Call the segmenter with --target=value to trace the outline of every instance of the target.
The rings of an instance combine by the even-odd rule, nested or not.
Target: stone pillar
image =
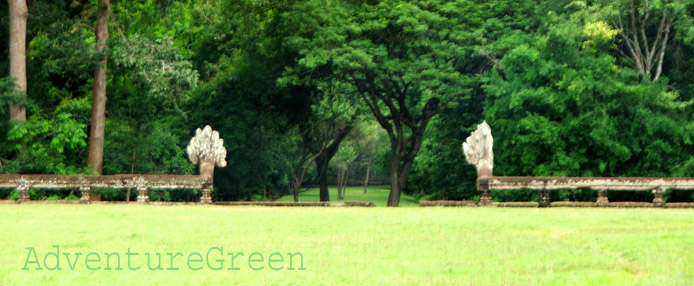
[[[200,191],[202,191],[202,195],[200,199],[200,203],[203,204],[211,204],[212,202],[211,194],[212,190],[213,189],[211,185],[210,186],[206,186]]]
[[[653,205],[655,207],[664,207],[665,205],[665,201],[664,203],[663,198],[664,190],[660,187],[653,189],[652,192],[654,194]]]
[[[199,164],[200,172],[200,176],[209,178],[209,183],[201,186],[202,195],[200,201],[203,205],[212,203],[211,194],[213,187],[213,181],[215,165],[219,167],[225,167],[227,163],[225,159],[227,151],[223,144],[223,139],[221,139],[218,132],[213,130],[208,124],[204,129],[197,128],[195,136],[191,140],[187,148],[189,158],[193,164]]]
[[[607,195],[607,190],[605,189],[598,189],[597,191],[597,195],[596,206],[600,207],[604,207],[609,206],[609,201]]]
[[[484,120],[482,123],[477,126],[477,130],[473,131],[471,134],[462,145],[467,162],[475,166],[477,170],[477,186],[479,194],[479,198],[478,205],[490,205],[492,202],[490,194],[489,183],[492,177],[493,165],[493,139],[490,127]]]
[[[477,187],[479,194],[479,199],[477,204],[480,206],[488,206],[492,204],[492,200],[489,189],[489,177],[481,177],[483,178],[478,178],[477,183]]]
[[[80,203],[82,203],[89,204],[91,201],[91,187],[87,186],[83,186],[79,188],[79,189],[81,193]]]
[[[31,200],[28,194],[28,189],[29,191],[30,186],[27,181],[22,178],[22,179],[19,180],[19,183],[16,190],[17,190],[18,196],[17,203],[21,203],[26,202]]]
[[[215,163],[214,162],[204,161],[205,162],[200,162],[200,175],[206,177],[211,178],[215,177],[214,176]]]
[[[149,202],[148,189],[149,188],[138,186],[137,189],[138,192],[137,203],[141,204],[145,204]]]
[[[550,206],[549,191],[543,187],[544,188],[540,189],[540,196],[538,200],[538,206],[541,207],[548,207]]]

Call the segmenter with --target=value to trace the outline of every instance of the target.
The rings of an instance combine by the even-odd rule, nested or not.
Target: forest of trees
[[[320,200],[331,200],[326,187],[344,179],[356,162],[391,182],[388,206],[397,206],[402,192],[442,199],[472,199],[475,195],[475,168],[465,162],[460,145],[482,119],[489,123],[495,138],[495,175],[544,176],[694,176],[694,46],[694,0],[544,1],[346,0],[342,1],[260,0],[120,0],[9,0],[0,4],[0,173],[94,174],[197,173],[183,151],[195,129],[210,124],[226,141],[228,167],[215,169],[215,200],[273,199],[290,193],[295,195],[308,185],[320,186]]]

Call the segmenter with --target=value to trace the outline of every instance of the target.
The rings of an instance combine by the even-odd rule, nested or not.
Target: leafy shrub
[[[106,201],[125,201],[125,192],[117,189],[113,189],[105,188],[103,189],[98,189],[91,191],[95,194],[101,196],[101,200]],[[132,192],[136,193],[138,192],[134,191]]]
[[[42,200],[46,198],[45,192],[42,190],[36,190],[32,188],[30,188],[27,193],[31,201],[32,200]]]
[[[148,192],[148,196],[149,196],[151,201],[171,201],[171,196],[170,191],[166,190],[162,191],[158,190],[154,190],[153,192],[152,190]]]
[[[690,190],[667,190],[663,195],[663,200],[666,202],[690,202],[694,201],[694,191]]]
[[[648,190],[644,191],[608,191],[607,195],[610,202],[624,201],[653,202],[654,195]]]
[[[528,201],[538,201],[539,197],[539,191],[535,190],[523,189],[525,190],[493,190],[490,192],[493,201],[498,202]]]
[[[52,195],[48,197],[45,199],[48,201],[56,201],[60,200],[60,196],[56,195]]]
[[[0,189],[0,199],[4,199],[8,197],[14,189],[12,188],[2,188],[4,189]]]
[[[169,191],[169,201],[180,202],[193,202],[198,201],[199,197],[201,196],[201,192],[198,190],[176,189]]]
[[[19,173],[23,172],[34,173],[76,174],[90,172],[87,168],[80,165],[79,161],[74,161],[80,156],[74,156],[86,149],[86,124],[75,121],[70,113],[62,113],[49,116],[39,113],[31,116],[25,123],[13,125],[6,135],[11,152],[18,152],[20,156],[7,163],[11,167],[3,172]]]
[[[592,202],[596,201],[597,197],[597,191],[590,189],[580,189],[578,190],[558,190],[550,191],[549,194],[550,201],[587,201]]]
[[[7,199],[10,200],[17,200],[18,198],[18,192],[16,190],[12,190],[14,191],[11,191]]]
[[[73,194],[72,194],[68,195],[68,196],[63,199],[69,201],[79,200],[79,198]]]

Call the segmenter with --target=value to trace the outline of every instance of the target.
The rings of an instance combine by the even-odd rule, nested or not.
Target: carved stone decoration
[[[196,130],[196,134],[191,140],[187,148],[187,151],[189,158],[193,164],[200,164],[200,173],[202,176],[213,177],[214,166],[225,167],[227,163],[225,159],[227,151],[223,144],[223,139],[221,139],[219,133],[207,125],[201,131],[200,127]]]
[[[138,193],[137,202],[137,203],[142,204],[148,203],[150,199],[149,198],[148,193],[148,189],[146,188],[137,188]]]
[[[471,134],[462,145],[467,162],[477,167],[478,177],[486,177],[492,175],[493,163],[493,139],[490,126],[484,121],[478,125],[477,130],[473,131]]]
[[[658,187],[652,190],[653,195],[654,193],[653,206],[656,207],[664,207],[665,205],[665,203],[663,199],[664,190],[662,187]]]
[[[81,193],[80,202],[81,203],[89,204],[91,201],[91,188],[89,187],[80,187],[79,189]]]
[[[138,189],[145,188],[147,187],[147,181],[142,177],[135,177],[131,182],[131,184]]]
[[[476,166],[478,175],[477,186],[479,193],[479,198],[478,205],[492,205],[492,200],[489,191],[489,180],[492,176],[493,162],[493,139],[490,126],[484,121],[477,126],[477,130],[473,131],[471,134],[462,145],[467,162]]]
[[[538,200],[538,203],[539,207],[549,207],[551,203],[549,196],[549,192],[546,188],[542,188],[540,191],[540,196]]]
[[[142,177],[136,177],[132,182],[135,186],[138,192],[137,203],[142,204],[148,203],[149,202],[148,189],[146,180]]]
[[[81,177],[80,180],[80,185],[79,189],[81,193],[80,202],[80,203],[84,203],[89,204],[91,201],[91,188],[89,184],[85,178]]]
[[[210,186],[202,189],[202,194],[200,199],[200,203],[203,204],[211,204],[212,202],[211,194],[212,190],[212,187]]]
[[[490,191],[489,190],[489,177],[484,177],[486,178],[478,178],[477,183],[477,187],[479,194],[479,199],[477,203],[478,205],[483,206],[487,206],[492,205],[493,200],[492,200]]]
[[[23,202],[30,201],[30,198],[28,194],[28,189],[29,191],[30,186],[28,181],[22,177],[17,181],[18,183],[17,189],[18,195],[17,203],[21,203]]]
[[[597,196],[596,205],[600,207],[604,207],[609,206],[609,201],[607,195],[607,190],[605,189],[598,189],[597,192]]]

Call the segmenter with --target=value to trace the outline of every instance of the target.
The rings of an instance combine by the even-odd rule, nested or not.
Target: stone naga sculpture
[[[200,164],[200,175],[212,178],[213,177],[215,165],[221,167],[225,167],[227,163],[225,159],[227,153],[226,149],[223,145],[223,139],[220,138],[218,131],[213,131],[211,127],[207,124],[202,131],[199,127],[196,131],[196,134],[191,140],[187,147],[187,151],[189,158],[193,164]]]
[[[478,178],[477,179],[477,188],[479,192],[479,198],[478,205],[491,205],[492,201],[489,190],[489,181],[492,176],[493,164],[493,139],[490,126],[484,121],[477,126],[477,130],[473,131],[471,134],[462,145],[466,160],[471,164],[476,166]]]
[[[471,134],[462,145],[466,160],[471,164],[476,166],[478,174],[478,177],[487,177],[492,176],[493,162],[493,139],[490,126],[484,121],[477,126],[477,130],[472,132]]]
[[[202,131],[199,127],[196,131],[196,135],[191,140],[187,148],[187,151],[189,158],[193,164],[200,164],[200,175],[211,179],[209,184],[203,187],[202,191],[202,195],[199,202],[203,204],[208,204],[212,203],[211,193],[212,191],[212,183],[215,165],[221,167],[225,167],[227,163],[225,159],[227,153],[226,149],[223,145],[223,139],[220,138],[218,131],[213,131],[211,127],[207,124]]]

